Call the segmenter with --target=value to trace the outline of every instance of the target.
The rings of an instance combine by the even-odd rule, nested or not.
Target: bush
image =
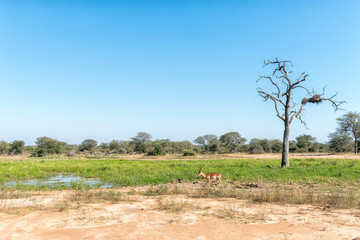
[[[261,154],[265,152],[262,146],[258,145],[256,145],[251,151],[252,154]]]
[[[150,148],[147,155],[150,156],[160,156],[165,155],[165,153],[161,145],[158,144],[156,145],[155,146]]]
[[[190,149],[186,149],[185,151],[184,149],[183,156],[195,156],[195,152],[194,151]]]

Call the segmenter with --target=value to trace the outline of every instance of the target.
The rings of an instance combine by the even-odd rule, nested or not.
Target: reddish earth
[[[64,210],[61,206],[70,194],[74,194],[74,191],[55,191],[51,192],[38,192],[29,197],[20,199],[0,199],[0,239],[4,240],[13,239],[19,240],[42,239],[77,239],[104,239],[117,240],[124,239],[129,240],[133,239],[140,240],[164,239],[168,240],[179,239],[187,240],[192,239],[204,240],[214,239],[218,240],[257,239],[261,240],[312,239],[354,239],[360,236],[360,210],[344,210],[301,205],[253,204],[242,200],[230,199],[191,198],[181,195],[157,196],[128,195],[128,199],[114,204],[101,202],[89,204],[72,202],[72,206]],[[128,192],[134,188],[122,188],[114,190]]]

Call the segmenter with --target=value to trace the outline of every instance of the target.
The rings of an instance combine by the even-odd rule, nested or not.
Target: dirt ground
[[[191,198],[185,195],[147,196],[140,194],[146,187],[131,188],[125,187],[112,190],[126,193],[127,198],[119,202],[100,201],[93,203],[85,203],[80,201],[73,201],[71,207],[62,207],[75,191],[71,190],[62,191],[34,192],[25,197],[17,199],[0,199],[0,239],[4,240],[59,239],[76,239],[143,240],[162,239],[171,240],[180,239],[187,240],[191,239],[206,240],[212,239],[221,240],[242,239],[277,240],[304,239],[308,240],[315,239],[355,239],[360,236],[360,209],[336,209],[306,205],[256,204],[237,199]]]

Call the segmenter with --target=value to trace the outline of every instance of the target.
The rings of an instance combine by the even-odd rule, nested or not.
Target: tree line
[[[170,154],[181,154],[188,156],[199,154],[217,154],[236,153],[240,152],[257,154],[264,153],[281,153],[283,149],[283,142],[277,139],[261,139],[253,138],[249,142],[237,132],[229,132],[219,136],[211,134],[207,134],[197,137],[193,142],[187,141],[172,141],[168,139],[162,139],[152,140],[152,136],[148,133],[140,131],[137,135],[129,140],[113,140],[108,143],[99,143],[93,139],[86,139],[80,144],[70,144],[46,136],[37,138],[34,146],[25,146],[24,141],[18,140],[8,143],[5,141],[0,141],[0,154],[16,155],[23,154],[29,154],[34,157],[40,157],[48,155],[66,155],[70,156],[81,155],[135,154],[133,153],[155,156]],[[357,153],[359,149],[358,141],[360,140],[360,114],[356,112],[349,112],[337,119],[338,127],[335,132],[329,134],[327,143],[321,143],[317,142],[315,137],[304,134],[297,137],[293,141],[289,141],[289,151],[293,153],[318,152],[353,152]]]

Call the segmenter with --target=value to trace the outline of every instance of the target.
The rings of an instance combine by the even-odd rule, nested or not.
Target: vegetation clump
[[[197,154],[191,149],[186,149],[185,151],[184,149],[183,156],[194,156]]]

